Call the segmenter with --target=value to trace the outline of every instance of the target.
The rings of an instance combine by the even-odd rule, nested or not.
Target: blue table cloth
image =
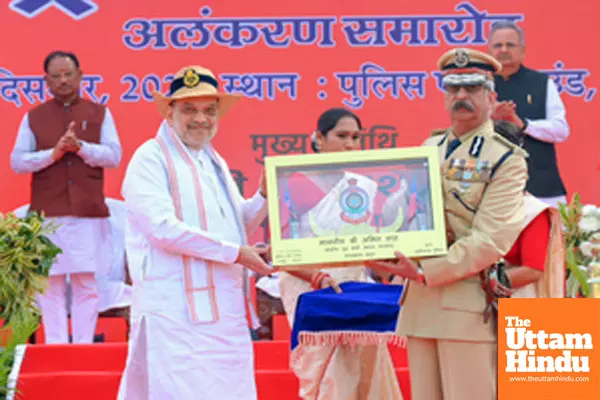
[[[403,289],[402,285],[388,285],[373,283],[347,282],[340,285],[343,293],[339,294],[330,288],[305,293],[300,296],[297,304],[291,341],[291,349],[294,350],[300,342],[300,333],[313,332],[358,332],[378,334],[383,333],[394,333],[400,309],[399,300]]]

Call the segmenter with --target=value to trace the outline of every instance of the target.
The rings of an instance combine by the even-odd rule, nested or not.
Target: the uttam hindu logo
[[[500,299],[498,321],[498,400],[585,400],[600,399],[600,346],[595,346],[600,337],[600,299],[571,299],[567,298],[535,299],[515,298],[513,299]]]
[[[572,350],[593,350],[593,339],[591,333],[548,333],[545,329],[535,330],[530,319],[523,319],[517,316],[505,316],[505,330],[507,351],[505,350],[506,363],[505,372],[510,373],[535,373],[544,372],[553,373],[557,372],[590,373],[590,355],[574,355]],[[553,355],[547,355],[549,351],[553,351]],[[558,356],[554,351],[561,351]]]

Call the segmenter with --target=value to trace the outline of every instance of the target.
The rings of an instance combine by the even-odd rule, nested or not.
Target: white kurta
[[[99,304],[98,308],[100,312],[116,308],[127,307],[131,305],[132,290],[131,286],[126,284],[126,266],[125,237],[126,207],[123,201],[107,197],[106,202],[110,212],[109,223],[110,221],[110,234],[103,248],[105,253],[108,257],[108,261],[96,272],[96,279],[98,283],[99,299]]]
[[[125,203],[120,200],[110,198],[106,198],[106,203],[110,211],[110,230],[105,242],[102,246],[93,246],[99,248],[102,256],[105,257],[106,263],[100,265],[95,274],[98,285],[99,298],[98,311],[102,312],[110,309],[130,306],[131,302],[132,290],[130,285],[126,285],[124,228],[126,217],[126,212]],[[13,211],[16,217],[21,218],[25,218],[29,209],[29,203],[18,208]],[[68,301],[68,307],[70,307],[70,302]]]
[[[256,400],[252,343],[246,317],[243,288],[244,282],[244,266],[233,264],[247,235],[239,232],[238,225],[244,225],[248,234],[257,228],[266,215],[266,203],[258,192],[251,200],[244,200],[237,191],[229,191],[234,205],[230,202],[226,191],[220,183],[211,159],[207,153],[191,154],[191,162],[198,172],[208,230],[178,220],[173,202],[166,158],[156,140],[149,140],[138,149],[130,162],[123,185],[123,194],[128,210],[128,222],[126,228],[126,247],[134,291],[131,313],[132,320],[128,359],[119,394],[120,400],[208,399],[225,400]],[[182,256],[191,257],[195,271],[206,270],[212,265],[214,291],[200,289],[192,295],[199,321],[192,321],[190,314],[190,293],[186,294],[186,278]],[[182,196],[182,207],[198,207],[192,196]],[[243,221],[238,224],[236,209],[243,215]],[[177,183],[181,186],[193,184],[184,180]],[[223,172],[233,182],[227,167]]]
[[[50,238],[64,253],[59,254],[56,261],[51,268],[50,275],[62,275],[70,273],[94,272],[105,262],[104,253],[102,247],[96,244],[106,241],[110,231],[109,223],[107,218],[85,218],[65,216],[51,218],[62,226]],[[36,138],[29,124],[29,116],[25,114],[18,132],[14,148],[11,154],[11,167],[17,173],[34,173],[50,166],[53,162],[51,149],[36,151]],[[101,129],[100,144],[89,143],[82,140],[82,148],[77,154],[87,164],[93,167],[114,168],[120,163],[122,152],[114,121],[109,109],[106,109],[105,116]]]

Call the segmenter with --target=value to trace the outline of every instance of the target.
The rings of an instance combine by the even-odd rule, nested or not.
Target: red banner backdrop
[[[73,50],[79,56],[85,77],[82,87],[83,96],[108,104],[115,118],[123,149],[123,160],[119,168],[107,172],[106,195],[119,198],[122,179],[131,154],[142,142],[154,136],[161,120],[150,97],[153,89],[167,90],[170,75],[186,64],[200,64],[215,71],[224,90],[245,96],[223,120],[214,144],[236,172],[236,176],[245,195],[255,192],[264,155],[310,152],[309,137],[320,113],[331,106],[344,106],[356,111],[365,125],[364,148],[374,148],[419,145],[433,129],[448,126],[436,69],[437,58],[450,47],[467,46],[486,50],[487,35],[492,22],[501,18],[516,21],[524,28],[527,47],[526,66],[545,71],[558,83],[571,129],[571,137],[558,147],[559,165],[570,195],[579,191],[584,201],[600,204],[599,136],[595,129],[600,123],[596,87],[600,86],[600,58],[595,50],[597,41],[588,29],[596,24],[600,6],[596,1],[577,2],[577,6],[558,0],[449,2],[445,1],[402,2],[387,0],[363,2],[308,0],[293,2],[274,0],[235,1],[59,0],[14,0],[0,10],[0,97],[2,123],[0,171],[3,183],[0,210],[6,212],[29,201],[29,176],[16,176],[10,169],[9,157],[23,113],[49,97],[43,82],[42,60],[53,49]]]

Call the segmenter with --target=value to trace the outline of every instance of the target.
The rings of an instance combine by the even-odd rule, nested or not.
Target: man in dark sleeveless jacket
[[[498,21],[492,27],[489,38],[489,52],[502,63],[502,72],[495,76],[495,86],[498,97],[496,109],[492,117],[497,120],[502,119],[516,124],[525,134],[524,147],[529,154],[528,165],[529,179],[526,187],[529,192],[543,201],[556,207],[559,202],[566,202],[566,190],[558,169],[555,144],[563,142],[570,136],[569,127],[565,117],[566,112],[555,83],[547,75],[524,66],[525,44],[522,29],[513,22],[507,21]]]
[[[39,299],[47,343],[68,343],[68,326],[66,296],[66,279],[70,277],[72,293],[71,317],[74,343],[89,343],[93,341],[98,312],[98,293],[95,273],[109,264],[102,253],[103,245],[109,238],[110,226],[108,220],[109,213],[104,197],[104,168],[114,168],[120,163],[122,152],[115,125],[111,113],[105,106],[80,98],[79,91],[82,75],[77,57],[71,53],[56,51],[47,56],[44,63],[45,80],[54,98],[31,109],[23,118],[11,157],[11,167],[17,173],[32,173],[30,211],[43,212],[61,225],[51,239],[64,251],[51,268],[48,289]]]

